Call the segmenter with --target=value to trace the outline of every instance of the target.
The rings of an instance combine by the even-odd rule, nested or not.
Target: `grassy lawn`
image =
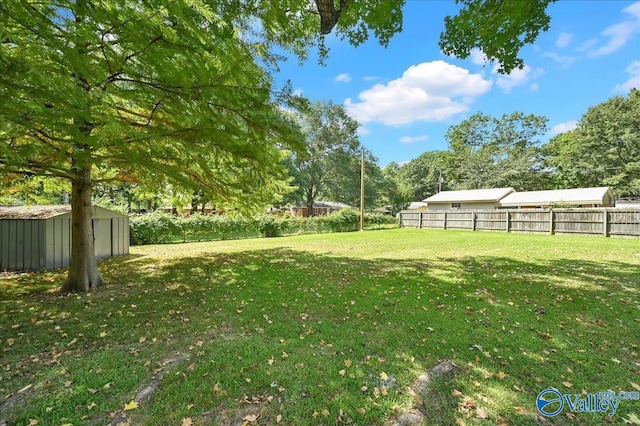
[[[65,271],[0,276],[0,418],[19,425],[108,424],[116,417],[121,424],[176,425],[249,424],[325,425],[343,424],[382,425],[417,404],[427,413],[427,424],[465,425],[609,424],[604,414],[564,412],[546,420],[538,415],[534,402],[539,392],[552,386],[564,393],[592,393],[605,390],[636,391],[640,390],[640,240],[432,230],[396,229],[356,233],[309,235],[280,238],[132,247],[130,256],[100,262],[107,286],[89,295],[57,295]],[[410,388],[418,376],[444,359],[459,366],[452,375],[434,381],[424,397],[416,397]],[[640,413],[640,401],[622,401],[612,421],[618,425]],[[120,412],[147,384],[156,390],[149,399]]]

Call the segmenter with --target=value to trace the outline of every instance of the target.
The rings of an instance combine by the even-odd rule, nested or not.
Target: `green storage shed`
[[[71,247],[71,205],[36,205],[34,206],[0,206],[0,270],[49,270],[69,266]],[[129,253],[129,216],[94,205],[92,222],[93,228],[95,253],[97,258],[106,258]]]

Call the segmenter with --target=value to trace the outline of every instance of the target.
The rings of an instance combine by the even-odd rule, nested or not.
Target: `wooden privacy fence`
[[[597,209],[503,210],[486,210],[480,211],[458,210],[436,211],[404,211],[400,213],[402,227],[479,230],[560,234],[582,234],[612,236],[625,236],[640,237],[640,209],[611,209],[595,208]]]

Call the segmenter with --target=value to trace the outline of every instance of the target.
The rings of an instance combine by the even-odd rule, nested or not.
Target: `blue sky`
[[[482,52],[476,52],[469,58],[462,60],[445,56],[438,48],[439,35],[444,26],[444,16],[456,14],[457,7],[453,0],[409,0],[405,6],[403,31],[394,37],[385,49],[374,39],[356,48],[331,35],[326,42],[331,51],[324,67],[319,65],[314,55],[301,65],[295,57],[282,64],[278,80],[290,80],[295,90],[312,100],[329,99],[346,107],[349,114],[361,123],[360,141],[380,159],[380,165],[411,160],[426,151],[447,149],[445,134],[450,125],[455,125],[477,112],[497,116],[518,111],[547,117],[550,130],[541,141],[545,142],[553,135],[571,129],[589,107],[602,102],[617,94],[627,94],[633,86],[640,89],[640,1],[603,0],[561,1],[550,5],[551,29],[541,34],[534,45],[527,46],[520,52],[526,67],[507,76],[494,73],[494,65],[483,62]]]

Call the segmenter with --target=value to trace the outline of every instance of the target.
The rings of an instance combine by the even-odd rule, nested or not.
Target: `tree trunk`
[[[71,261],[68,276],[61,290],[63,292],[90,292],[105,283],[97,267],[94,246],[94,239],[92,221],[93,212],[91,201],[92,184],[89,165],[82,168],[78,177],[72,181],[72,224],[71,247]]]
[[[313,198],[308,198],[307,201],[307,217],[313,217],[314,215],[313,209],[314,207],[314,202]]]

